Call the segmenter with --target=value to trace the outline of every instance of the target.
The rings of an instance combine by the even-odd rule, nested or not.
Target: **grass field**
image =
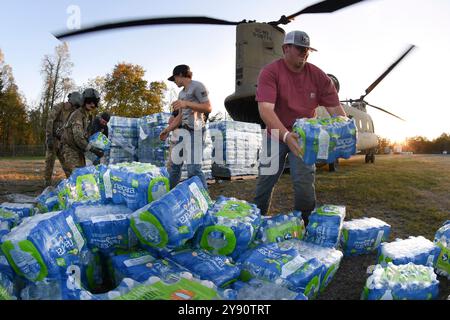
[[[318,205],[327,204],[345,205],[347,211],[346,220],[367,216],[379,218],[392,226],[390,242],[395,239],[421,235],[433,241],[436,230],[447,220],[450,219],[450,156],[436,155],[383,155],[377,157],[374,164],[365,164],[363,156],[355,156],[348,160],[341,160],[337,172],[329,173],[325,167],[317,169],[316,186]],[[43,160],[20,160],[0,158],[0,201],[6,201],[7,193],[19,193],[37,196],[43,189]],[[333,281],[319,297],[319,299],[359,299],[362,289],[367,278],[366,268],[376,262],[376,253],[369,255],[354,257],[345,257]],[[221,181],[210,184],[209,191],[213,199],[220,195],[252,201],[257,179],[249,180]],[[293,191],[289,174],[283,174],[274,191],[270,213],[275,214],[292,211],[293,202]],[[450,281],[442,277],[438,277],[440,284],[440,299],[446,299],[450,294]],[[55,177],[60,180],[64,175],[58,164]]]

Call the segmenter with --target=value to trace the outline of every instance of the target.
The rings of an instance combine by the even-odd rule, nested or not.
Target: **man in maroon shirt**
[[[267,214],[270,204],[273,188],[283,171],[287,155],[289,157],[290,171],[294,187],[295,199],[294,210],[301,211],[306,226],[311,212],[315,208],[316,200],[314,183],[315,179],[315,165],[306,165],[300,156],[302,150],[299,144],[299,136],[291,130],[296,118],[312,118],[315,114],[315,109],[319,106],[324,106],[331,116],[347,116],[340,103],[338,95],[333,83],[326,73],[314,65],[306,61],[310,51],[318,51],[310,46],[310,39],[304,31],[293,31],[286,34],[283,45],[283,51],[284,57],[265,66],[259,74],[256,95],[260,115],[267,127],[268,136],[265,146],[267,154],[261,160],[255,198],[254,200],[263,215]],[[279,144],[278,152],[271,152],[271,146],[274,142]],[[269,167],[278,169],[270,172]]]

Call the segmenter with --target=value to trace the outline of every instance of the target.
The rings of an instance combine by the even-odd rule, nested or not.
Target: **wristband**
[[[287,143],[286,142],[287,135],[291,132],[287,131],[286,131],[283,137],[283,143]]]

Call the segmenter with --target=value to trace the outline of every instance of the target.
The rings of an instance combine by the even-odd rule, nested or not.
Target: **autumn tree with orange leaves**
[[[102,101],[102,108],[116,116],[131,117],[140,117],[155,113],[162,112],[163,108],[163,102],[164,94],[167,88],[164,82],[153,81],[149,83],[144,79],[145,71],[142,66],[124,62],[116,65],[111,73],[106,75],[104,83],[104,101]]]

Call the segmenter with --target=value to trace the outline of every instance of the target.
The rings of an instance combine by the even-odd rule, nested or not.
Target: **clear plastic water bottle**
[[[225,247],[228,243],[223,233],[219,231],[213,231],[208,234],[207,238],[208,244],[210,247],[214,248],[213,253],[217,254],[220,249]]]

